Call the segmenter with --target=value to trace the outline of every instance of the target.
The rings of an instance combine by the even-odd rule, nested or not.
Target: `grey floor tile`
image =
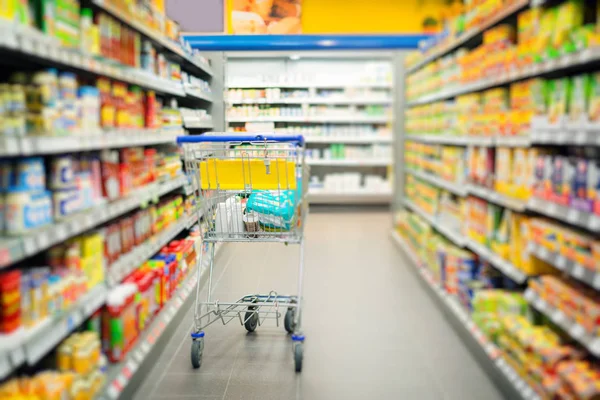
[[[290,338],[281,325],[278,329],[271,320],[250,335],[235,321],[224,327],[218,322],[206,328],[205,360],[200,370],[191,370],[190,358],[192,310],[165,347],[162,355],[136,395],[135,400],[191,398],[311,400],[413,399],[418,400],[494,400],[503,398],[454,332],[388,237],[390,213],[311,213],[306,233],[303,329],[306,336],[304,370],[301,375],[294,372]],[[275,244],[227,244],[214,267],[214,293],[221,302],[235,300],[245,294],[274,289],[283,294],[296,294],[298,247]]]

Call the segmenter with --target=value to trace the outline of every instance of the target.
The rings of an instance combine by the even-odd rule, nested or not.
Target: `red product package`
[[[123,253],[127,253],[131,251],[135,244],[134,221],[132,217],[126,217],[121,220],[119,224],[121,229],[121,244]]]
[[[110,225],[105,228],[105,256],[107,261],[109,265],[116,261],[122,253],[121,230],[120,224],[118,222]]]
[[[122,192],[120,182],[120,174],[119,155],[118,151],[106,150],[101,153],[101,164],[102,186],[102,190],[103,196],[110,200],[116,199],[122,196]]]

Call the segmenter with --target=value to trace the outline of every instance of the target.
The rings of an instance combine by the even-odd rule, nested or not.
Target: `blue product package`
[[[295,203],[296,191],[292,190],[287,190],[283,191],[255,191],[249,197],[246,205],[247,211],[257,212],[261,224],[270,228],[277,228],[289,230],[292,224],[296,206]]]

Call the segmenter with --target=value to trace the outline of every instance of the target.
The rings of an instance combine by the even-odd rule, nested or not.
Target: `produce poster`
[[[231,28],[233,34],[302,34],[301,18],[302,4],[302,0],[231,0],[230,14]]]

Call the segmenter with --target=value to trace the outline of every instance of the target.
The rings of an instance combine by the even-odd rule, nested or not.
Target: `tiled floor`
[[[318,400],[411,399],[494,400],[503,398],[478,365],[413,274],[406,269],[411,268],[389,239],[390,213],[355,213],[311,214],[307,225],[304,330],[306,335],[304,369],[300,375],[294,372],[290,338],[272,322],[258,328],[254,334],[247,334],[244,328],[234,322],[227,326],[214,324],[207,329],[203,364],[199,370],[192,370],[190,359],[192,309],[135,395],[135,400],[178,399],[244,399]],[[228,244],[218,258],[215,274],[217,298],[226,302],[247,293],[275,289],[282,293],[295,293],[298,247],[270,244]]]

